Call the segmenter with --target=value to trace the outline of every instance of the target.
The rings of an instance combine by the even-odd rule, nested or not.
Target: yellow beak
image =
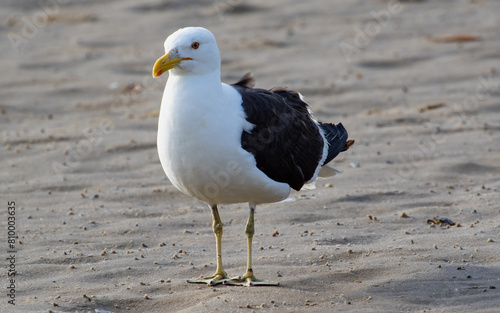
[[[193,60],[190,58],[171,58],[170,53],[170,51],[156,61],[153,68],[152,72],[152,76],[154,77],[158,77],[160,76],[167,71],[177,66],[178,63],[184,60]]]

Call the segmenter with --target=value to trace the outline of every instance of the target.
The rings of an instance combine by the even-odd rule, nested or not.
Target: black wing
[[[247,72],[239,81],[233,84],[233,86],[238,85],[236,86],[252,88],[255,86],[255,80],[251,72]]]
[[[246,75],[241,81],[233,85],[241,95],[243,100],[242,105],[247,116],[247,120],[256,126],[249,132],[243,131],[241,138],[243,148],[254,155],[257,163],[257,167],[269,177],[275,181],[287,183],[295,190],[300,190],[305,183],[312,178],[321,160],[325,143],[319,131],[318,125],[312,118],[308,109],[308,104],[301,100],[298,92],[279,87],[268,90],[247,87],[254,81],[252,77]]]
[[[324,133],[325,138],[329,145],[327,156],[322,166],[328,163],[336,157],[340,152],[345,151],[355,142],[351,140],[347,143],[348,134],[346,130],[341,123],[337,124],[337,125],[329,123],[320,123],[319,124],[322,129]]]

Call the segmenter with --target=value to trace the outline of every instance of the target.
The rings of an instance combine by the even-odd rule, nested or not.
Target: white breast
[[[158,131],[158,152],[163,169],[173,185],[186,194],[211,204],[250,202],[257,204],[284,200],[288,195],[290,190],[289,185],[273,181],[257,168],[254,156],[241,148],[241,135],[243,130],[250,130],[253,126],[246,121],[239,94],[232,86],[220,84],[220,80],[216,79],[217,84],[206,84],[210,81],[214,81],[214,77],[186,76],[177,76],[171,75],[166,86],[161,106]]]

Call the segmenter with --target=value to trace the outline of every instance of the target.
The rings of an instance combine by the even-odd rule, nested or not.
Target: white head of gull
[[[276,87],[269,90],[253,88],[254,80],[249,72],[237,83],[230,85],[221,82],[220,64],[221,60],[215,37],[206,29],[199,27],[188,27],[178,30],[165,40],[165,55],[156,61],[153,70],[153,77],[158,77],[169,70],[169,76],[163,96],[160,112],[157,143],[161,164],[171,183],[182,192],[206,203],[211,206],[217,253],[217,267],[215,275],[187,281],[194,283],[246,285],[278,285],[274,282],[262,281],[255,278],[252,267],[252,240],[254,232],[254,212],[257,204],[277,202],[287,198],[291,188],[298,190],[314,182],[318,176],[332,176],[340,172],[327,164],[341,152],[346,150],[355,142],[347,139],[347,132],[342,125],[317,122],[310,113],[309,107],[298,92],[281,87]],[[245,230],[247,238],[247,271],[242,277],[229,278],[223,270],[221,244],[222,224],[217,205],[249,202],[250,213]]]

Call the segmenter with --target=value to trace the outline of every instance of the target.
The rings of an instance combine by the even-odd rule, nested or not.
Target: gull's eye
[[[193,42],[191,46],[193,49],[198,49],[200,45],[198,42]]]

